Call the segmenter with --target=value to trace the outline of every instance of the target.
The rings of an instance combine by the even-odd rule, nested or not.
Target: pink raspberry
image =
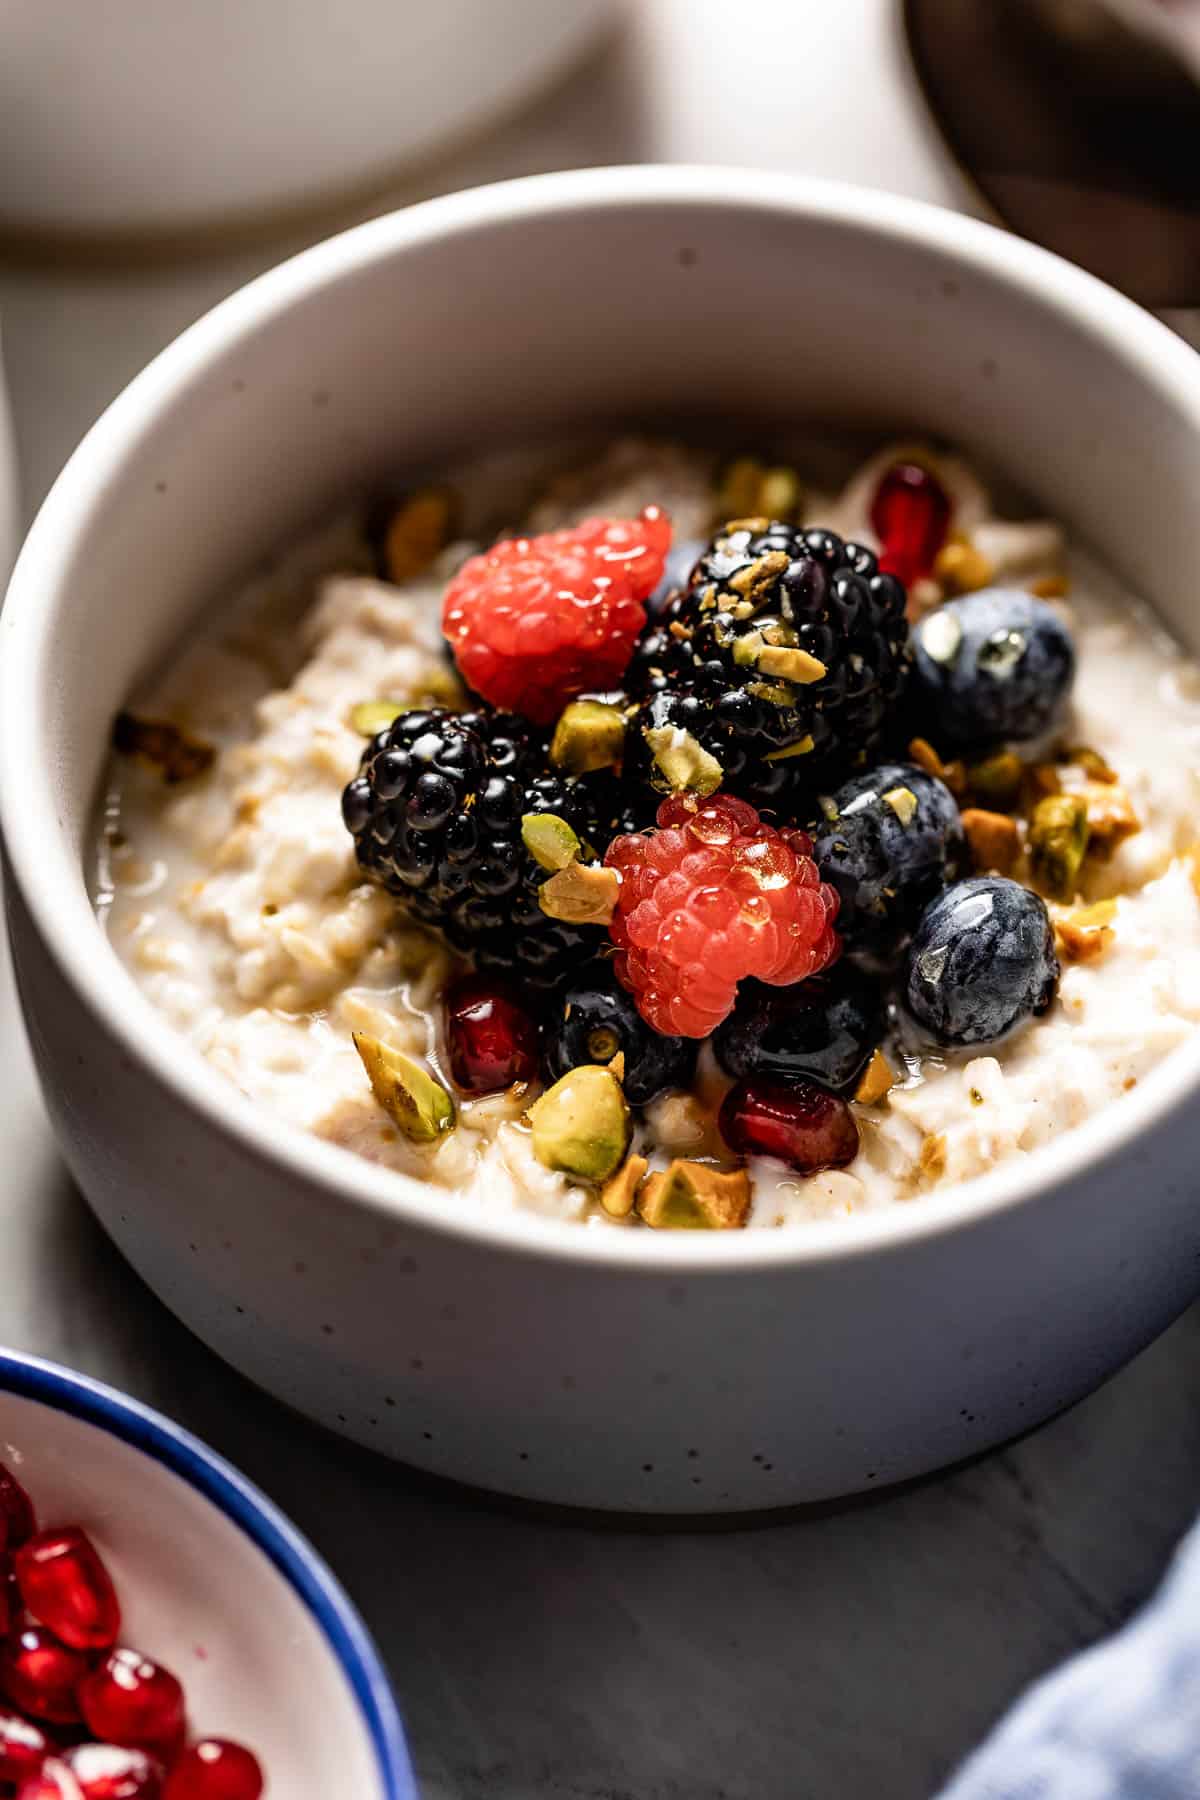
[[[443,605],[443,628],[465,680],[487,701],[544,725],[554,721],[568,701],[583,692],[614,687],[620,682],[646,618],[645,602],[660,580],[671,539],[670,519],[659,507],[647,507],[637,520],[592,518],[578,526],[534,537],[505,540],[465,564],[447,587]]]
[[[614,839],[604,862],[619,871],[622,884],[610,931],[617,950],[614,969],[648,1023],[661,1034],[706,1037],[733,1009],[739,980],[749,976],[781,987],[808,978],[834,961],[841,944],[832,924],[839,906],[836,891],[822,882],[811,856],[811,840],[798,829],[768,825],[747,802],[719,793],[707,800],[675,795],[661,803],[654,832]]]

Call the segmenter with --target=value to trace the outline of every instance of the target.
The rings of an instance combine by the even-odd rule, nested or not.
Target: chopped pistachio
[[[648,1161],[643,1155],[631,1154],[602,1187],[599,1198],[602,1209],[611,1217],[621,1218],[629,1216],[633,1210],[639,1187],[648,1169]]]
[[[791,688],[774,683],[757,681],[747,684],[747,691],[755,697],[783,708],[791,708],[794,703],[794,694]]]
[[[549,877],[538,890],[539,905],[546,915],[566,923],[608,925],[612,919],[620,889],[620,877],[615,869],[572,861]]]
[[[726,530],[747,526],[755,530],[763,530],[772,519],[792,524],[797,521],[803,500],[803,489],[796,469],[786,465],[766,466],[758,459],[748,456],[735,459],[722,471],[717,496],[717,517],[730,521]]]
[[[550,761],[574,776],[619,765],[622,755],[625,732],[624,716],[618,707],[594,700],[580,700],[570,703],[559,717],[550,746]]]
[[[826,664],[802,649],[769,646],[759,654],[757,666],[763,674],[772,679],[786,680],[799,685],[808,685],[823,679],[828,672]]]
[[[1020,836],[1016,821],[1009,815],[976,808],[962,810],[961,819],[974,869],[1009,875],[1020,855]]]
[[[430,1143],[454,1127],[455,1119],[454,1103],[445,1088],[415,1060],[366,1033],[355,1032],[353,1041],[368,1076],[377,1101],[405,1137],[416,1143]]]
[[[1070,591],[1070,581],[1064,574],[1051,574],[1034,579],[1030,584],[1030,592],[1036,597],[1047,599],[1064,598]]]
[[[1029,828],[1029,847],[1032,871],[1036,882],[1052,896],[1061,900],[1070,900],[1075,893],[1079,872],[1088,847],[1089,829],[1087,805],[1079,795],[1059,793],[1040,800],[1034,810]]]
[[[389,580],[396,584],[407,582],[423,572],[448,542],[455,506],[454,497],[447,488],[427,487],[415,491],[402,502],[391,516],[385,531],[383,551],[385,567]]]
[[[1019,758],[1012,751],[1000,751],[967,768],[967,782],[973,797],[986,807],[993,810],[1006,811],[1016,806],[1019,799],[1025,770]]]
[[[765,645],[765,639],[759,631],[752,631],[735,638],[732,647],[733,662],[739,667],[752,667],[756,665]]]
[[[571,1070],[543,1094],[529,1111],[534,1153],[545,1166],[590,1182],[605,1182],[624,1160],[631,1133],[630,1115],[620,1083],[609,1069],[588,1064]]]
[[[1101,860],[1108,860],[1121,842],[1141,829],[1141,822],[1123,786],[1103,781],[1087,781],[1077,796],[1085,807],[1089,833],[1089,850]]]
[[[1116,914],[1116,900],[1106,899],[1090,905],[1055,914],[1054,922],[1056,946],[1063,960],[1069,962],[1093,961],[1105,954],[1114,940],[1113,922]]]
[[[406,709],[406,703],[386,700],[371,700],[357,703],[351,710],[349,717],[350,728],[370,739],[389,727]]]
[[[897,1076],[882,1048],[876,1048],[854,1094],[854,1099],[857,1103],[868,1106],[876,1104],[883,1099],[895,1084]]]
[[[637,1201],[639,1214],[646,1224],[656,1229],[736,1229],[744,1224],[751,1200],[750,1178],[744,1169],[723,1172],[709,1165],[676,1158],[666,1170],[650,1176],[643,1182]]]
[[[656,767],[666,786],[674,793],[691,792],[705,797],[720,788],[724,773],[720,763],[699,742],[691,733],[668,725],[645,730],[644,736]]]
[[[881,801],[889,807],[905,828],[911,823],[918,810],[918,802],[916,794],[907,786],[899,785],[884,792],[881,796]]]
[[[1054,795],[1062,792],[1062,784],[1057,767],[1052,763],[1044,762],[1036,764],[1023,766],[1023,781],[1028,790],[1025,809],[1032,811],[1039,799],[1048,795]]]
[[[217,753],[212,745],[192,737],[180,727],[168,721],[140,718],[127,712],[117,714],[113,725],[112,746],[118,753],[133,757],[160,772],[165,782],[171,785],[200,776],[210,768]]]
[[[964,538],[946,544],[936,557],[932,573],[947,594],[962,595],[986,588],[995,579],[995,569],[990,560],[975,546]]]
[[[742,568],[729,578],[729,588],[753,605],[760,604],[769,595],[779,577],[786,572],[789,565],[789,558],[785,552],[773,551],[764,554]]]
[[[800,756],[810,754],[814,747],[814,740],[810,734],[806,734],[801,738],[791,744],[765,754],[764,761],[773,763],[791,759]]]
[[[918,737],[910,741],[908,748],[909,758],[927,773],[941,780],[957,798],[965,792],[966,772],[961,759],[946,764],[928,740]]]
[[[771,520],[791,523],[796,521],[803,496],[801,484],[796,469],[785,466],[778,466],[765,469],[759,487],[759,498],[762,509]]]
[[[521,835],[524,846],[541,868],[555,872],[563,870],[578,859],[581,847],[578,835],[566,821],[552,813],[529,813],[522,816]]]
[[[1101,753],[1087,746],[1068,747],[1063,753],[1060,760],[1066,764],[1080,768],[1090,780],[1110,785],[1116,785],[1119,781],[1118,775]]]

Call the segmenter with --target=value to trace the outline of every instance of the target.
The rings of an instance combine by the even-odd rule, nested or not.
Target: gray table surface
[[[1200,1499],[1200,1315],[1194,1310],[1097,1395],[1018,1444],[908,1490],[751,1528],[649,1532],[535,1516],[445,1488],[344,1446],[278,1409],[218,1362],[153,1299],[107,1243],[63,1171],[47,1128],[4,967],[0,980],[0,1132],[0,1338],[110,1380],[184,1421],[258,1480],[331,1560],[365,1615],[395,1678],[426,1800],[775,1800],[917,1800],[928,1793],[1029,1679],[1119,1622],[1150,1588]],[[769,91],[749,110],[704,76],[721,0],[647,0],[633,35],[519,123],[448,162],[425,182],[430,189],[572,163],[668,157],[785,164],[796,152]],[[28,510],[32,510],[83,430],[124,382],[187,321],[289,246],[270,243],[241,254],[123,273],[0,266],[0,308]],[[893,81],[875,109],[892,140],[871,150],[898,186],[953,199],[953,182],[906,125],[905,99]],[[845,0],[843,55],[869,50],[882,68],[882,0]],[[745,0],[757,26],[794,30],[798,9],[774,0]]]

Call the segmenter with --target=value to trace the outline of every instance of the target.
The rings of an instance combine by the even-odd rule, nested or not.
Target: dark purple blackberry
[[[478,712],[457,714],[435,709],[404,713],[366,747],[360,771],[343,793],[343,818],[355,841],[359,862],[371,878],[402,899],[413,916],[438,928],[454,947],[471,955],[478,967],[505,970],[535,985],[550,985],[591,958],[604,938],[599,928],[570,925],[548,918],[539,907],[538,889],[548,875],[525,850],[520,830],[524,814],[553,813],[573,827],[589,854],[600,854],[605,845],[603,814],[586,782],[562,777],[548,767],[543,738],[524,721],[512,715]]]
[[[722,765],[724,786],[762,805],[783,805],[789,796],[864,763],[880,746],[901,697],[910,665],[904,588],[894,576],[880,572],[875,554],[824,529],[773,523],[761,528],[741,523],[721,531],[697,561],[687,587],[643,635],[628,676],[631,693],[645,697],[649,709],[634,725],[634,735],[664,723],[683,724]]]

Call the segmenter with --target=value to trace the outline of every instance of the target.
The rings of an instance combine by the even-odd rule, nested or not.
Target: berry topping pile
[[[587,1189],[608,1219],[658,1228],[737,1228],[751,1215],[753,1159],[768,1158],[803,1175],[846,1167],[860,1151],[860,1122],[920,1060],[999,1041],[1052,1004],[1060,971],[1047,901],[1073,898],[1090,844],[1101,855],[1137,821],[1095,752],[1063,749],[1050,764],[1024,760],[1013,746],[1044,745],[1067,705],[1076,660],[1069,631],[1045,595],[1064,592],[1060,574],[1020,587],[996,585],[993,564],[961,527],[982,509],[956,511],[956,466],[897,453],[854,489],[862,539],[805,521],[800,477],[748,463],[765,513],[722,523],[708,542],[673,538],[664,509],[503,541],[464,562],[444,593],[443,629],[473,710],[356,708],[375,730],[342,805],[363,871],[462,955],[427,1064],[360,1032],[355,1041],[377,1099],[410,1142],[433,1147],[481,1100],[510,1107],[537,1160]]]
[[[468,561],[450,583],[443,603],[443,628],[466,682],[491,705],[520,712],[536,723],[551,724],[568,700],[586,691],[618,685],[646,618],[646,602],[661,579],[671,538],[670,520],[657,508],[649,506],[637,520],[591,519],[577,527],[536,537],[508,539]]]
[[[119,1641],[122,1615],[115,1587],[94,1544],[77,1524],[38,1530],[31,1499],[16,1478],[0,1465],[0,1535],[8,1567],[3,1592],[4,1634],[0,1649],[0,1789],[20,1800],[258,1800],[265,1790],[262,1769],[249,1749],[225,1739],[201,1738],[189,1744],[183,1686],[169,1670]]]
[[[619,838],[609,847],[605,863],[621,875],[619,894],[611,928],[617,978],[633,995],[643,1017],[655,1031],[695,1038],[707,1037],[732,1011],[739,982],[748,976],[779,987],[799,982],[827,967],[840,948],[833,924],[838,901],[811,861],[811,841],[798,829],[768,825],[747,802],[718,793],[705,801],[681,795],[662,802],[653,832]]]

